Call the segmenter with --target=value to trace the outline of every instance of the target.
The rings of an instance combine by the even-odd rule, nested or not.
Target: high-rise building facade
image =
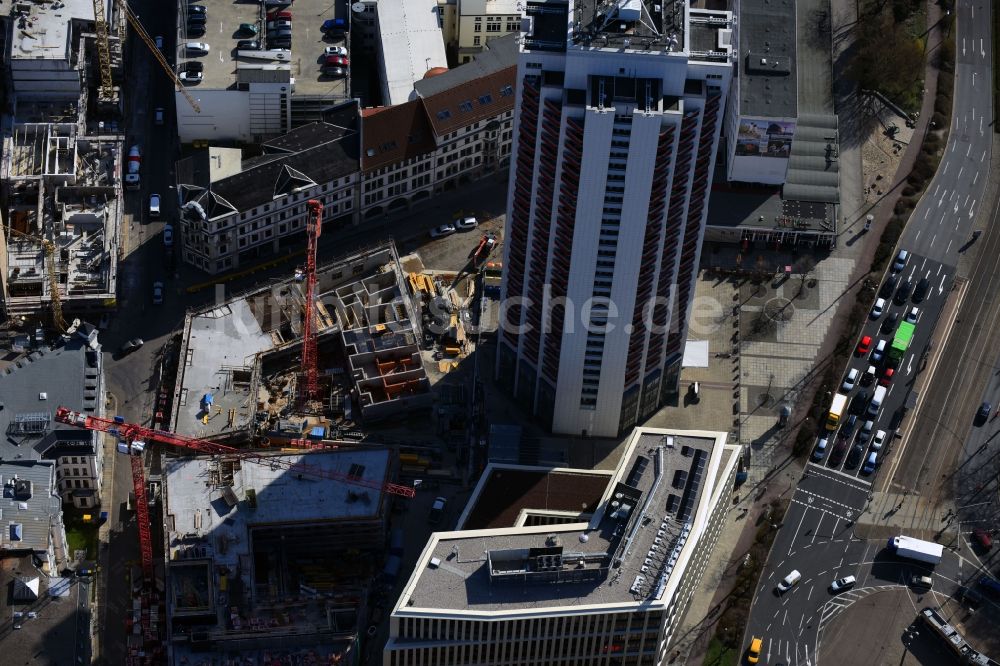
[[[569,0],[527,1],[518,70],[514,136],[506,224],[502,318],[496,375],[520,403],[556,433],[617,437],[652,414],[677,385],[722,120],[732,72],[732,18],[729,12],[692,9],[683,0]]]

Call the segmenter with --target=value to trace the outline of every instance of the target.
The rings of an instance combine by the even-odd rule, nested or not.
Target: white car
[[[871,449],[875,451],[879,451],[882,447],[885,441],[887,435],[886,431],[882,430],[877,430],[872,438],[870,443]]]
[[[163,294],[164,286],[163,282],[159,281],[155,281],[153,284],[153,305],[163,305]]]
[[[342,56],[346,57],[348,54],[347,48],[343,46],[327,46],[324,50],[324,55],[327,56],[333,55],[334,56]]]
[[[203,73],[199,71],[184,71],[179,74],[180,80],[185,83],[197,83],[203,81]]]
[[[797,584],[801,578],[801,573],[796,570],[794,570],[777,585],[777,590],[779,593],[783,593],[787,591]]]
[[[430,231],[430,236],[433,238],[438,238],[448,236],[455,233],[456,229],[454,225],[449,223],[445,223],[435,228]]]
[[[164,245],[170,248],[173,244],[173,234],[172,225],[166,223],[163,228],[163,237]]]
[[[878,298],[872,308],[870,315],[871,319],[877,319],[882,316],[885,310],[886,304],[886,300],[883,298]]]
[[[845,377],[840,390],[844,393],[850,393],[856,387],[860,373],[858,369],[852,368]]]
[[[207,55],[210,51],[210,47],[207,43],[201,42],[188,42],[184,44],[184,50],[192,54],[201,55]]]
[[[160,195],[155,193],[150,195],[149,200],[149,216],[154,219],[160,217]]]
[[[832,582],[829,589],[833,593],[837,593],[850,588],[856,584],[856,578],[854,575],[838,579]]]
[[[905,321],[911,323],[915,324],[917,322],[919,315],[919,308],[913,306],[909,311],[904,318]]]
[[[478,225],[477,219],[473,216],[468,216],[455,221],[454,226],[459,230],[468,230],[475,229]]]

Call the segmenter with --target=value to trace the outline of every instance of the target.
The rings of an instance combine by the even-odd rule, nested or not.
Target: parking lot
[[[877,475],[892,452],[895,436],[906,410],[906,400],[921,369],[937,319],[951,287],[952,275],[945,265],[911,254],[900,270],[893,270],[880,286],[876,303],[869,314],[831,407],[834,412],[842,411],[838,419],[830,415],[812,456],[813,463],[869,481]],[[908,323],[913,323],[912,337],[906,343]]]

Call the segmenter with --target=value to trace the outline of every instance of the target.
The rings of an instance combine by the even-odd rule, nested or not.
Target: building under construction
[[[382,490],[318,478],[274,465],[214,457],[170,459],[163,464],[164,540],[169,663],[188,666],[257,663],[334,664],[357,663],[369,617],[376,602],[380,558],[385,546],[389,496]],[[387,481],[393,473],[393,458],[387,449],[368,448],[272,456],[288,464],[306,464],[310,468],[342,474],[373,486]]]
[[[63,315],[112,309],[115,305],[116,282],[122,247],[122,184],[123,138],[119,130],[120,100],[113,82],[120,79],[122,67],[120,35],[125,31],[115,4],[91,0],[68,0],[52,3],[0,1],[0,43],[3,49],[3,77],[7,106],[0,173],[0,217],[3,223],[0,238],[0,283],[6,317],[38,317],[61,328]],[[95,22],[95,9],[104,12]]]
[[[186,315],[182,338],[169,429],[182,435],[219,441],[250,441],[263,446],[321,447],[323,442],[354,436],[360,426],[402,418],[410,413],[428,410],[434,401],[419,355],[420,323],[413,310],[408,282],[404,277],[394,245],[390,241],[318,268],[313,312],[317,341],[320,388],[316,398],[303,405],[298,400],[301,363],[305,294],[304,282],[293,277],[287,281]]]

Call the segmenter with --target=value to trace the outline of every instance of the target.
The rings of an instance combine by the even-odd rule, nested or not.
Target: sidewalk
[[[106,607],[105,600],[107,580],[110,571],[109,562],[109,543],[112,525],[120,522],[121,516],[115,516],[114,497],[113,499],[115,465],[117,458],[115,438],[103,433],[99,435],[103,451],[103,461],[101,481],[101,511],[107,511],[108,517],[98,528],[98,572],[94,587],[94,607],[96,611],[91,615],[92,661],[99,664],[102,656],[102,640],[104,636]],[[114,414],[117,407],[116,403],[107,409],[108,413]]]

